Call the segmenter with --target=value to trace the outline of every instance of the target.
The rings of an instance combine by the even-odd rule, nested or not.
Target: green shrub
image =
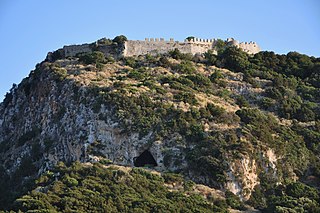
[[[95,52],[82,54],[79,57],[79,61],[80,61],[86,64],[90,64],[105,63],[105,57],[103,53],[99,51],[93,51]]]
[[[245,208],[243,203],[241,202],[240,198],[231,192],[227,190],[225,193],[226,199],[227,204],[234,209],[244,210],[247,208]]]
[[[225,109],[221,107],[215,105],[211,103],[208,103],[206,109],[207,107],[207,109],[213,117],[221,116],[224,112],[225,114]]]
[[[178,101],[182,101],[186,103],[188,103],[192,105],[198,104],[197,103],[197,101],[195,97],[195,94],[194,94],[190,92],[181,92],[179,93],[178,93],[174,95],[174,99],[176,99]]]
[[[111,167],[107,169],[102,167],[101,164],[95,164],[90,167],[79,164],[69,167],[64,166],[56,171],[61,175],[56,177],[48,176],[49,181],[37,182],[46,188],[46,192],[38,191],[34,191],[16,200],[15,211],[21,210],[22,211],[59,212],[75,211],[78,212],[107,212],[111,211],[116,212],[164,212],[168,211],[173,212],[214,212],[218,210],[225,213],[227,206],[218,206],[210,204],[199,195],[195,195],[187,196],[181,192],[171,192],[165,187],[163,178],[142,169],[133,169],[129,172],[125,172]],[[185,182],[179,175],[171,174],[166,176],[171,180]],[[77,179],[70,176],[77,176]]]
[[[140,81],[144,80],[145,76],[146,77],[145,73],[140,72],[137,70],[133,70],[129,72],[128,77],[131,78],[135,79],[136,80]]]
[[[177,65],[176,69],[177,69],[178,72],[186,74],[191,74],[195,72],[196,70],[192,62],[190,61],[181,61],[181,63]]]
[[[181,53],[179,49],[175,48],[177,49],[175,49],[171,51],[169,51],[169,54],[172,58],[180,60],[184,60],[191,61],[193,57],[193,55],[191,54],[187,54]]]
[[[184,182],[184,179],[182,175],[175,173],[163,173],[162,176],[163,177],[165,182],[168,183],[176,183],[180,184]]]
[[[125,65],[129,66],[133,68],[136,68],[137,67],[137,63],[135,59],[136,58],[130,57],[125,57],[124,59]]]
[[[292,182],[294,183],[290,183],[286,188],[286,193],[290,196],[297,198],[306,197],[312,200],[313,200],[317,201],[319,198],[319,194],[318,190],[312,187],[306,185],[300,182]]]
[[[221,79],[224,77],[222,73],[220,73],[222,72],[216,69],[210,76],[210,80],[214,83],[218,83],[220,82],[220,78]]]
[[[211,84],[210,79],[205,76],[204,76],[200,74],[195,74],[193,75],[187,75],[186,78],[187,78],[193,82],[193,83],[199,87],[208,86]]]
[[[240,108],[244,107],[248,107],[251,105],[249,103],[244,96],[240,95],[236,98],[236,105],[237,103],[240,107]]]
[[[112,41],[117,43],[120,44],[124,44],[127,40],[126,36],[122,35],[118,35],[120,36],[116,36]]]
[[[63,180],[64,183],[69,187],[73,187],[78,185],[79,184],[77,180],[77,179],[67,176],[65,176]]]

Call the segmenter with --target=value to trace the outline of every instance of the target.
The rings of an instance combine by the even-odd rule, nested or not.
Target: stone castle
[[[131,40],[125,41],[123,47],[115,51],[114,47],[110,44],[98,45],[98,42],[91,44],[74,45],[64,46],[62,50],[65,57],[71,57],[75,56],[80,53],[84,53],[91,52],[95,49],[97,49],[105,54],[106,56],[111,55],[116,57],[123,56],[136,56],[148,54],[153,54],[151,55],[166,53],[169,51],[176,49],[183,53],[198,54],[202,54],[210,50],[216,52],[215,48],[218,40],[216,39],[204,39],[198,38],[186,39],[182,42],[178,41],[174,41],[174,39],[166,40],[162,38],[147,38],[144,40]],[[229,38],[224,42],[228,45],[232,45],[236,46],[240,48],[244,51],[250,54],[254,54],[260,52],[260,47],[254,42],[240,42],[232,38]],[[94,44],[96,45],[96,48],[93,48]]]

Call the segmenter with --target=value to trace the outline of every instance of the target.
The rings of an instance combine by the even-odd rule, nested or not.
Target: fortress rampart
[[[227,43],[238,47],[239,48],[240,48],[244,51],[250,54],[254,54],[259,52],[261,51],[260,47],[255,43],[257,42],[243,42],[239,43],[238,41],[233,39],[234,38],[228,38],[227,41]]]
[[[70,56],[73,57],[80,53],[85,53],[92,52],[94,48],[100,50],[106,55],[113,55],[114,57],[125,56],[136,56],[148,54],[162,54],[172,50],[177,49],[183,53],[198,54],[202,54],[210,50],[216,51],[215,48],[218,39],[208,39],[194,38],[187,40],[187,39],[182,42],[178,41],[174,41],[171,37],[168,41],[162,38],[147,38],[144,40],[129,40],[124,43],[124,45],[120,51],[115,51],[113,46],[111,44],[107,45],[99,45],[94,43],[92,44],[72,45],[63,47],[63,52],[66,57]],[[232,38],[229,38],[224,42],[228,45],[232,45],[236,46],[240,48],[244,51],[250,54],[254,54],[260,51],[260,47],[254,42],[242,42],[240,43]]]
[[[65,56],[67,57],[71,56],[72,57],[76,56],[79,53],[87,53],[92,52],[92,47],[91,49],[90,44],[83,44],[81,45],[74,45],[64,46],[63,48]]]
[[[168,41],[166,41],[162,38],[158,39],[158,38],[147,38],[143,41],[135,40],[137,41],[130,40],[125,43],[125,46],[123,54],[125,56],[129,56],[149,54],[165,53],[172,50],[177,49],[178,49],[183,53],[188,53],[195,54],[200,53],[200,54],[205,52],[208,50],[213,48],[213,43],[208,40],[200,40],[196,42],[192,41],[187,41],[187,40],[183,42],[175,41],[172,38]]]

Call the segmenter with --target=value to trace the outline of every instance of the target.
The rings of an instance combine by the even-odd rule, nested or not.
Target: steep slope
[[[277,208],[290,208],[279,201],[284,194],[292,200],[303,198],[309,200],[311,204],[304,209],[319,208],[318,196],[293,193],[285,187],[310,187],[298,182],[301,181],[315,187],[319,187],[319,161],[318,145],[320,136],[319,113],[319,88],[317,84],[320,60],[295,53],[290,53],[286,56],[265,52],[250,56],[236,48],[227,46],[222,48],[217,56],[209,52],[201,56],[192,56],[175,50],[167,54],[123,58],[116,61],[98,51],[66,58],[51,58],[37,65],[35,70],[17,86],[13,87],[0,106],[0,141],[1,181],[6,182],[1,191],[9,196],[1,196],[1,208],[7,208],[17,196],[31,189],[33,180],[45,172],[52,170],[59,161],[69,164],[75,161],[109,163],[130,166],[146,166],[162,172],[167,171],[179,173],[186,178],[205,185],[226,191],[226,195],[235,194],[242,200],[257,208],[273,210]]]
[[[30,193],[17,200],[15,208],[24,211],[40,211],[61,212],[151,212],[223,212],[227,211],[227,204],[225,199],[216,199],[216,205],[207,201],[198,193],[193,192],[192,188],[200,188],[192,182],[181,182],[184,180],[179,176],[167,173],[160,176],[158,173],[147,171],[143,169],[114,166],[105,166],[96,163],[93,165],[89,163],[83,164],[76,163],[68,168],[63,164],[60,163],[54,170],[43,175],[37,182],[37,188]],[[175,184],[173,188],[169,188],[170,184]]]

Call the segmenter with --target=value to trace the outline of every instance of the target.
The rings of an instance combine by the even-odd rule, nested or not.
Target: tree
[[[189,36],[185,39],[189,41],[190,41],[196,38],[193,36]]]
[[[85,63],[86,64],[91,64],[104,63],[105,61],[105,57],[103,53],[99,51],[93,51],[95,52],[85,54],[80,56],[79,59],[81,61]]]
[[[212,50],[208,50],[208,51],[204,53],[204,56],[208,65],[215,65],[217,60],[217,57]]]
[[[240,49],[234,46],[228,46],[224,51],[218,54],[218,58],[222,61],[222,63],[226,68],[236,72],[242,72],[249,67],[250,63],[248,59],[248,54],[247,54]]]
[[[225,41],[224,41],[221,39],[217,39],[217,40],[214,45],[216,46],[214,48],[218,51],[216,52],[220,53],[225,49],[226,45]]]
[[[116,36],[112,41],[118,43],[119,44],[123,44],[127,41],[127,37],[123,35],[118,35],[120,36]]]

